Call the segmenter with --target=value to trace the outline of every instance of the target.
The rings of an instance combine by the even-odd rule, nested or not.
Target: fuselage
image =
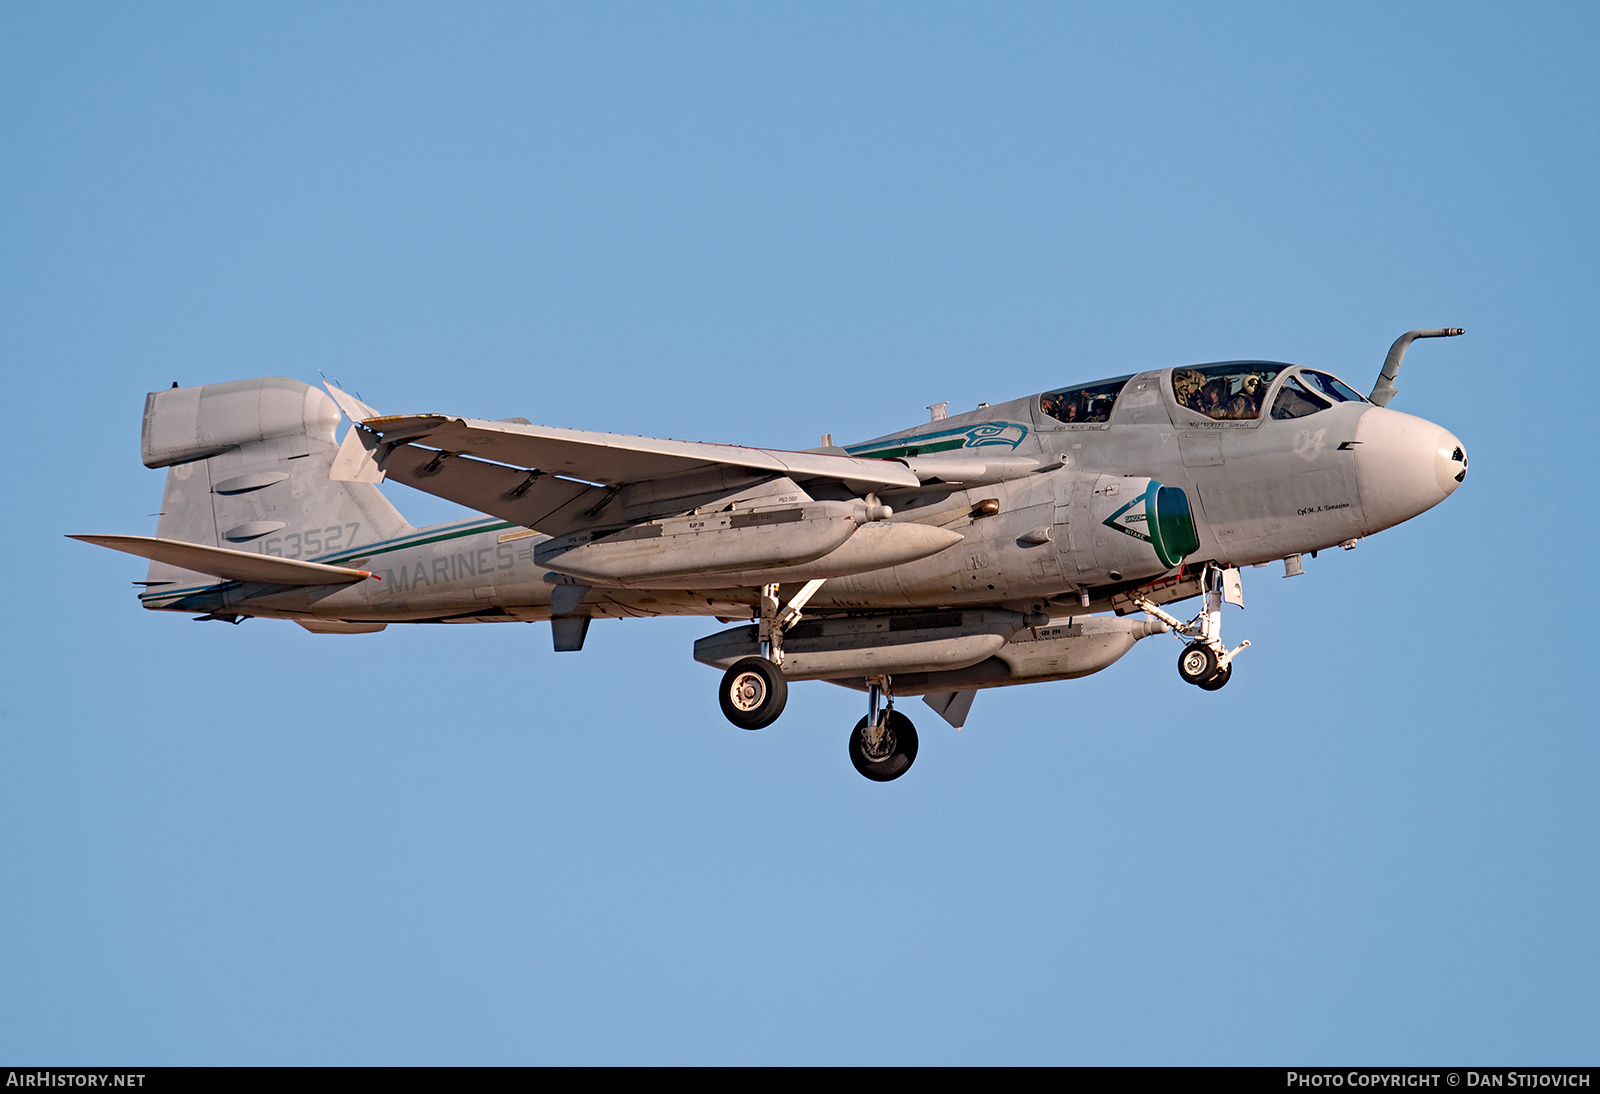
[[[1348,544],[1414,517],[1449,497],[1466,475],[1466,450],[1452,434],[1431,422],[1366,402],[1349,390],[1345,401],[1305,400],[1296,417],[1273,417],[1273,409],[1300,372],[1293,366],[1267,362],[1240,362],[1237,372],[1276,373],[1257,399],[1260,412],[1250,417],[1214,418],[1179,401],[1173,375],[1193,370],[1159,370],[1129,377],[1104,421],[1063,421],[1046,412],[1051,394],[1020,399],[852,447],[851,454],[918,456],[956,436],[967,444],[1059,458],[1066,474],[1032,475],[968,491],[955,502],[994,497],[1000,509],[993,517],[971,520],[958,582],[947,560],[928,559],[891,571],[835,580],[831,594],[840,599],[904,598],[901,603],[927,603],[949,595],[963,602],[1036,597],[1076,583],[1060,543],[1054,553],[1025,538],[1042,527],[1063,528],[1067,481],[1094,475],[1146,477],[1183,490],[1189,499],[1199,542],[1189,563],[1256,564]],[[952,503],[936,496],[914,494],[897,500],[901,518],[912,519],[921,507]]]
[[[1153,371],[987,406],[846,448],[850,455],[902,460],[1032,456],[1028,471],[982,483],[928,481],[920,488],[883,492],[876,500],[894,510],[888,521],[921,523],[960,533],[958,544],[910,563],[828,578],[810,602],[813,614],[997,604],[1059,616],[1109,607],[1130,589],[1165,583],[1174,597],[1192,594],[1182,576],[1206,561],[1238,567],[1349,544],[1422,513],[1452,493],[1466,473],[1465,449],[1449,431],[1422,419],[1373,405],[1321,372],[1267,361]],[[360,530],[288,527],[253,544],[260,553],[358,566],[379,578],[353,585],[290,588],[236,584],[153,589],[142,596],[150,608],[353,621],[501,621],[547,619],[560,579],[536,553],[549,538],[493,517],[417,529],[373,541]],[[1147,480],[1182,491],[1193,520],[1195,544],[1182,563],[1163,573],[1120,574],[1084,536],[1105,522],[1085,519],[1100,494],[1116,492],[1116,480]],[[583,598],[585,615],[618,617],[684,614],[747,619],[759,593],[754,586],[698,577],[688,588],[592,588]],[[355,548],[327,549],[333,534]]]

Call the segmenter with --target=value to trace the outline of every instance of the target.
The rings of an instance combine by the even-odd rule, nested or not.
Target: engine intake
[[[1097,584],[1157,576],[1175,568],[1200,545],[1190,504],[1184,491],[1148,478],[1101,475],[1077,477],[1070,482],[1071,504],[1057,507],[1057,524],[1065,524],[1065,534],[1055,537],[1062,549],[1064,570],[1081,584]]]

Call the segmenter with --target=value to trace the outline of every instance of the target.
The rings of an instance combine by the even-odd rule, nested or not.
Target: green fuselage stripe
[[[377,543],[361,549],[307,560],[335,566],[356,559],[368,559],[377,555],[466,537],[483,533],[521,527],[510,522],[493,520],[487,523],[463,527],[416,538],[405,538]],[[140,601],[160,599],[178,598],[242,582],[221,581],[208,585],[191,587],[183,589],[140,593]]]

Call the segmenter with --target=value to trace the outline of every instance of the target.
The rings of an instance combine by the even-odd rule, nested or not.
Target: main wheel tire
[[[1178,670],[1185,682],[1198,685],[1214,676],[1219,668],[1216,653],[1198,640],[1187,645],[1179,657]]]
[[[1232,667],[1231,663],[1221,668],[1208,679],[1200,682],[1198,686],[1203,690],[1210,691],[1217,691],[1227,684],[1231,678]]]
[[[918,748],[918,738],[911,720],[897,711],[890,711],[885,734],[877,749],[869,752],[866,740],[867,717],[862,717],[850,735],[849,750],[851,760],[857,771],[870,780],[881,782],[892,781],[905,773],[915,760]]]
[[[787,682],[778,666],[766,658],[748,657],[737,661],[724,675],[719,693],[721,709],[731,723],[745,730],[761,729],[775,721],[783,713],[787,697]]]

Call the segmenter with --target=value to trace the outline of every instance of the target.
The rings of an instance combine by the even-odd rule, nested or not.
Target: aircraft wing
[[[791,477],[797,481],[820,478],[839,481],[866,489],[892,486],[917,487],[921,481],[903,463],[830,454],[754,448],[725,444],[673,440],[433,415],[371,417],[361,423],[387,440],[418,441],[430,447],[605,485],[619,485],[726,466]]]
[[[369,445],[370,461],[361,454],[366,445],[346,443],[351,457],[337,465],[336,476],[376,480],[376,465],[389,477],[422,490],[555,536],[589,525],[621,486],[721,470],[731,479],[786,476],[798,483],[819,480],[839,482],[858,492],[920,485],[919,477],[903,463],[823,453],[788,451],[605,433],[437,415],[404,415],[367,418],[360,423],[383,443]]]

